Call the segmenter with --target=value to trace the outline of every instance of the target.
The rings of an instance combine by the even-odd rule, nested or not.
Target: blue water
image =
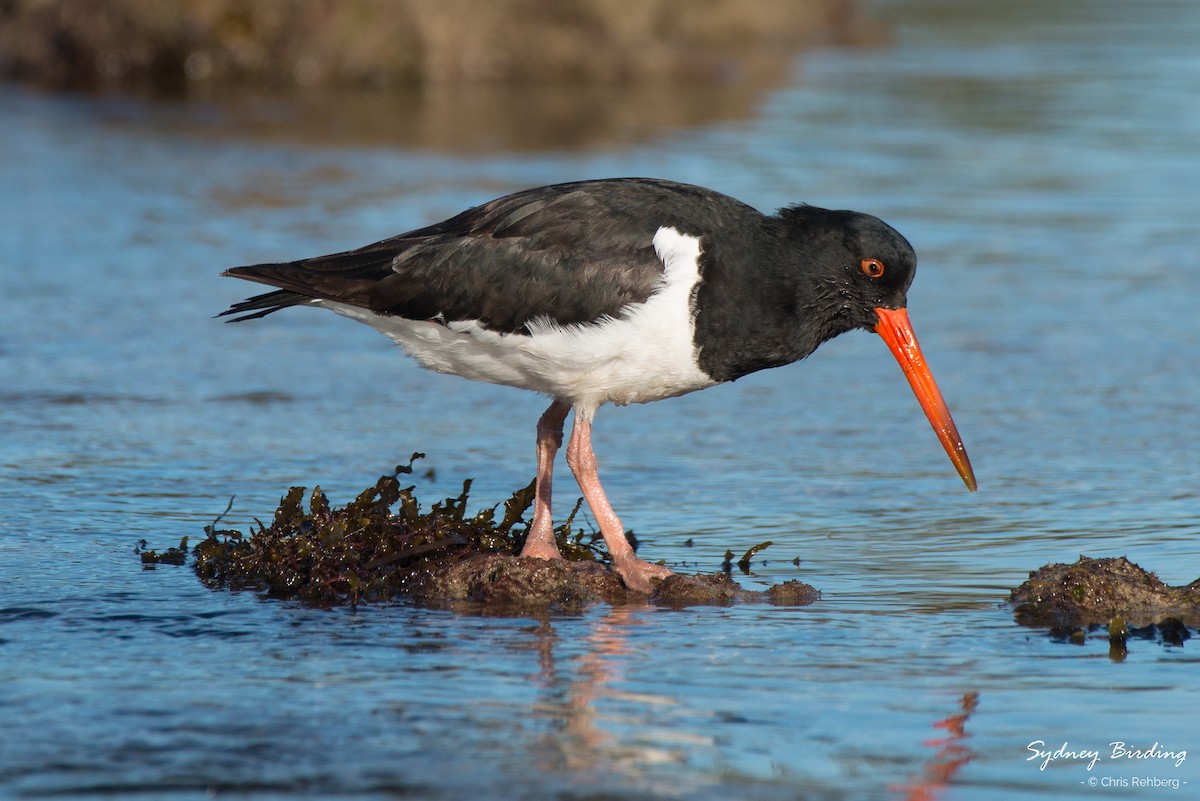
[[[179,106],[118,97],[49,96],[13,87],[0,89],[0,793],[2,798],[451,798],[948,799],[1191,797],[1200,785],[1196,646],[1133,639],[1125,662],[1111,662],[1103,635],[1074,646],[1017,626],[1001,603],[1030,570],[1048,562],[1124,554],[1174,585],[1200,576],[1200,381],[1196,236],[1200,174],[1200,7],[1188,0],[980,3],[889,0],[871,8],[893,36],[878,47],[821,50],[801,56],[790,79],[760,95],[754,117],[658,130],[642,139],[540,150],[455,150],[431,141],[322,144],[222,125],[219,103]],[[801,364],[665,403],[599,412],[595,437],[607,490],[648,556],[691,570],[716,571],[725,552],[773,540],[742,584],[753,587],[799,577],[824,593],[811,608],[604,608],[548,619],[470,617],[398,604],[328,612],[203,588],[188,568],[142,569],[132,550],[141,538],[161,549],[199,532],[237,495],[228,524],[268,517],[288,485],[317,485],[342,502],[418,449],[429,454],[416,493],[431,503],[473,478],[476,504],[492,505],[529,480],[540,397],[420,371],[376,333],[330,314],[294,310],[251,325],[226,326],[210,317],[254,289],[216,275],[225,266],[335,252],[425,224],[512,189],[584,177],[646,174],[707,185],[766,209],[797,201],[875,212],[908,235],[922,257],[909,311],[977,469],[980,492],[964,491],[882,343],[868,333],[841,337]],[[1102,753],[1102,761],[1029,759],[1037,742]],[[1110,743],[1188,753],[1184,759],[1112,760]],[[574,498],[564,470],[559,503]]]

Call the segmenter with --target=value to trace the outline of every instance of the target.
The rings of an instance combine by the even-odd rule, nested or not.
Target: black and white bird
[[[532,390],[552,399],[537,425],[535,506],[522,556],[561,559],[554,540],[551,510],[552,469],[569,410],[575,414],[565,457],[602,532],[614,568],[629,587],[646,593],[668,570],[637,557],[601,485],[591,441],[592,420],[600,405],[649,402],[677,396],[804,359],[826,340],[858,328],[877,332],[897,359],[949,457],[969,489],[975,490],[975,479],[963,443],[920,350],[906,312],[906,292],[915,274],[916,256],[908,241],[881,220],[863,213],[794,205],[769,215],[710,189],[655,179],[627,178],[575,182],[529,189],[484,203],[442,222],[343,253],[291,262],[238,267],[222,273],[279,288],[235,304],[223,313],[244,322],[297,304],[322,307],[369,325],[393,339],[425,369]]]

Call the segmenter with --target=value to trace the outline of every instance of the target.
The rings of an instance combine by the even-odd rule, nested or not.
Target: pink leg
[[[597,463],[591,443],[591,419],[586,415],[582,415],[576,410],[571,438],[567,446],[566,459],[600,528],[615,570],[630,589],[649,594],[652,590],[651,578],[662,578],[671,574],[666,567],[649,563],[637,557],[626,537],[623,525],[609,503],[598,476]]]
[[[555,542],[551,507],[553,463],[558,449],[562,445],[563,423],[571,406],[560,400],[555,400],[539,420],[537,427],[537,469],[535,489],[534,514],[525,543],[520,556],[547,559],[562,559]]]

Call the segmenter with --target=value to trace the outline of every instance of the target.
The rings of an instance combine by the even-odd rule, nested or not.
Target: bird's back
[[[664,226],[698,238],[718,233],[731,220],[744,220],[759,213],[734,199],[700,187],[652,179],[628,178],[565,183],[515,193],[467,210],[447,220],[347,252],[296,261],[233,268],[224,274],[280,288],[234,305],[225,312],[249,320],[292,305],[325,300],[408,319],[454,321],[472,320],[497,333],[528,333],[531,321],[546,320],[562,325],[582,324],[618,314],[629,305],[645,302],[661,283],[664,268],[653,247],[654,236]]]

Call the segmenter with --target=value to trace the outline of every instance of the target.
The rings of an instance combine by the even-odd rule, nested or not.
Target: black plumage
[[[590,323],[647,299],[660,282],[664,268],[651,243],[657,229],[665,225],[698,237],[722,230],[721,216],[732,207],[740,214],[755,211],[737,201],[697,187],[648,179],[616,179],[570,183],[518,192],[472,208],[444,221],[351,251],[292,262],[236,267],[222,274],[281,288],[234,305],[223,314],[251,319],[313,299],[335,300],[379,313],[420,320],[477,320],[486,328],[502,333],[527,333],[530,320],[545,319],[562,325]]]

